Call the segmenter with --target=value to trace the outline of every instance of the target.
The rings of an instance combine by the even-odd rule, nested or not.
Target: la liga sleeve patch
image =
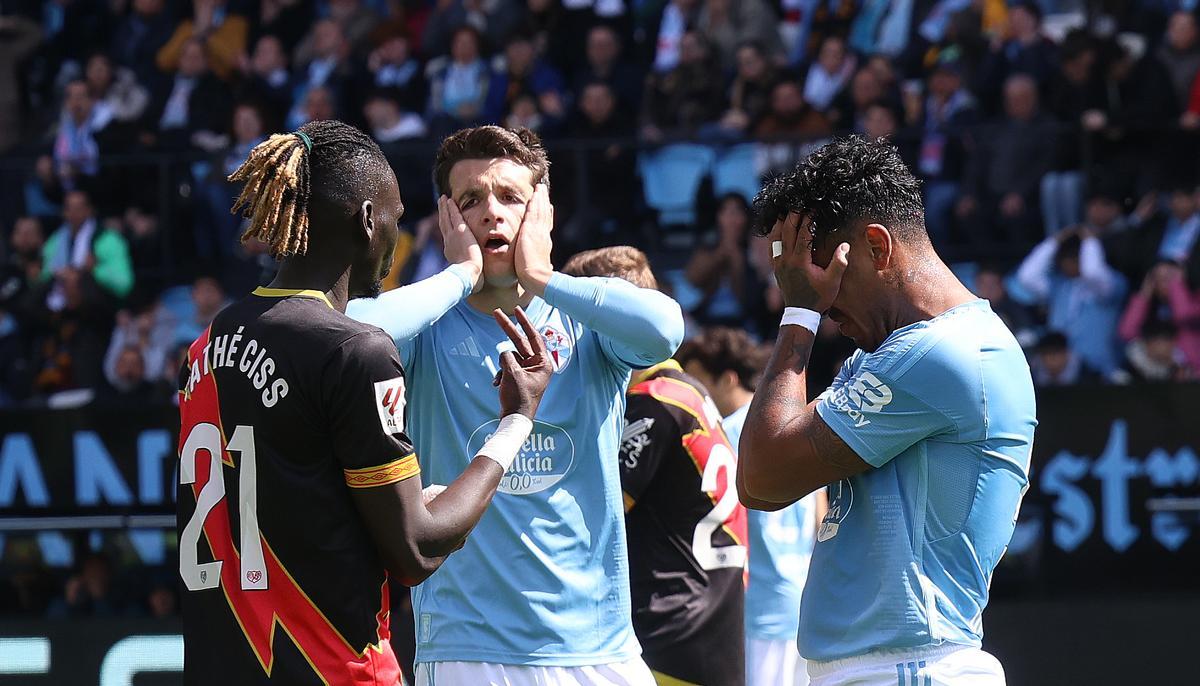
[[[374,382],[375,405],[384,434],[392,435],[402,433],[404,426],[405,392],[405,383],[403,377],[398,377],[385,381]]]

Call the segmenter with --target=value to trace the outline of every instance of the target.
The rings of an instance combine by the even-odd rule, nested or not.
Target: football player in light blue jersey
[[[792,504],[772,512],[748,510],[749,560],[745,602],[746,662],[746,686],[803,686],[808,684],[807,666],[796,647],[801,599],[815,540],[818,519],[825,513],[824,491],[815,491]],[[749,406],[770,352],[756,343],[744,331],[723,327],[714,327],[685,342],[675,356],[687,372],[705,384],[723,417],[721,424],[731,444],[737,448]]]
[[[769,183],[755,200],[761,231],[770,233],[775,272],[786,306],[775,350],[746,417],[740,451],[739,492],[748,507],[771,510],[828,485],[829,509],[820,526],[801,607],[798,646],[814,686],[840,684],[1003,685],[1002,665],[981,649],[982,620],[993,570],[1009,542],[1025,488],[1036,419],[1033,387],[1027,362],[1016,340],[986,302],[969,293],[937,255],[925,231],[918,184],[890,144],[851,137],[822,146],[792,172]],[[828,314],[860,348],[845,364],[830,389],[810,403],[806,390],[806,368],[821,314]]]
[[[422,459],[421,469],[433,483],[449,483],[496,428],[494,379],[505,336],[487,312],[523,307],[542,335],[557,366],[529,439],[504,479],[490,509],[460,552],[413,592],[418,684],[654,684],[633,632],[623,507],[617,456],[623,421],[625,391],[632,368],[649,367],[670,357],[683,337],[681,308],[667,296],[617,279],[571,277],[554,271],[550,260],[553,211],[548,200],[546,151],[532,132],[486,126],[461,131],[444,140],[435,164],[441,223],[451,233],[471,232],[482,248],[482,273],[463,263],[436,277],[457,286],[436,294],[425,282],[352,305],[349,314],[387,330],[396,339],[408,377],[409,432]]]

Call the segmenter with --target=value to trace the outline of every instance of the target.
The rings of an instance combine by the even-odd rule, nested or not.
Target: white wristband
[[[484,456],[494,461],[506,472],[509,468],[532,431],[533,421],[523,415],[514,413],[505,416],[501,419],[495,432],[488,438],[475,456]]]
[[[815,311],[803,308],[795,307],[785,307],[780,326],[791,325],[801,326],[807,329],[815,335],[817,332],[821,319],[821,314]]]

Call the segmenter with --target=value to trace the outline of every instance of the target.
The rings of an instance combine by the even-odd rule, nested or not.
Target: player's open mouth
[[[505,238],[495,237],[487,240],[484,245],[484,252],[491,254],[501,254],[507,252],[509,247],[509,243]]]

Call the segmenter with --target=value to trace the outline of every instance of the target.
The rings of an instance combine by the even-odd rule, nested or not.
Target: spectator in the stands
[[[945,242],[951,234],[952,216],[960,195],[960,183],[966,164],[963,136],[968,127],[976,123],[977,113],[973,97],[962,87],[962,61],[950,51],[940,57],[928,79],[928,95],[922,99],[919,82],[907,86],[904,94],[906,125],[921,131],[916,171],[922,183],[927,227],[935,243]]]
[[[1161,262],[1148,272],[1139,290],[1132,295],[1121,319],[1118,331],[1120,338],[1128,343],[1149,337],[1146,328],[1155,322],[1167,322],[1174,328],[1173,341],[1182,354],[1191,376],[1200,378],[1200,294],[1192,292],[1188,287],[1183,270],[1176,262]]]
[[[848,50],[845,40],[839,36],[828,36],[821,45],[817,61],[811,65],[805,79],[803,92],[805,100],[817,110],[824,112],[832,105],[834,99],[849,82],[855,70],[856,59]]]
[[[25,306],[23,302],[32,287],[41,281],[42,263],[42,250],[45,240],[41,222],[34,216],[21,216],[14,221],[9,238],[9,248],[6,252],[4,261],[0,267],[0,311],[15,316],[19,319]],[[0,324],[0,329],[5,328],[5,324]]]
[[[28,114],[22,85],[26,79],[25,68],[27,61],[36,50],[42,38],[42,31],[36,22],[29,18],[18,14],[7,14],[0,18],[0,152],[21,141],[21,132]]]
[[[785,80],[776,84],[772,90],[769,109],[755,130],[756,135],[762,137],[789,137],[812,138],[828,135],[831,131],[829,123],[823,114],[811,106],[804,98],[802,88],[797,81]]]
[[[65,274],[76,273],[92,280],[111,297],[118,300],[128,295],[133,286],[133,275],[126,241],[117,231],[100,226],[95,217],[94,207],[87,193],[73,190],[65,195],[62,226],[50,236],[43,248],[43,263],[42,280],[55,283],[47,297],[47,306],[54,311],[62,309],[65,303],[59,282]]]
[[[1107,246],[1114,251],[1113,263],[1134,283],[1138,283],[1160,261],[1169,261],[1184,264],[1194,252],[1200,235],[1200,205],[1193,184],[1179,180],[1171,191],[1165,207],[1159,208],[1154,194],[1149,195],[1133,215],[1107,237]]]
[[[635,110],[639,104],[642,93],[642,72],[625,58],[620,37],[612,27],[606,24],[601,24],[592,28],[587,34],[585,62],[573,77],[573,91],[577,96],[589,84],[598,81],[608,84],[622,106]]]
[[[37,320],[37,312],[41,307],[33,292],[41,277],[41,249],[45,240],[41,224],[35,217],[19,217],[13,224],[6,258],[0,266],[0,358],[5,362],[0,367],[0,408],[27,397],[31,381],[29,335]]]
[[[719,125],[724,131],[738,137],[746,135],[755,130],[769,109],[772,90],[778,79],[777,73],[761,46],[756,43],[744,43],[736,50],[736,70],[734,79],[730,89],[729,108],[721,118]]]
[[[867,108],[874,103],[883,101],[887,95],[876,71],[864,66],[855,73],[849,84],[835,99],[826,113],[834,129],[843,132],[861,129],[863,117]]]
[[[190,344],[209,326],[214,318],[226,305],[225,293],[219,281],[212,276],[204,275],[195,279],[192,286],[190,304],[176,324],[171,343],[172,350],[177,346]]]
[[[264,34],[255,41],[253,53],[246,65],[247,69],[234,93],[239,101],[257,100],[263,103],[272,122],[281,125],[292,102],[292,79],[288,67],[287,55],[280,38],[272,34]]]
[[[114,590],[112,565],[107,555],[97,552],[87,554],[80,565],[78,571],[67,579],[62,596],[52,601],[47,612],[48,618],[61,619],[87,617],[117,617],[121,612],[120,602]]]
[[[145,598],[145,609],[149,617],[156,619],[165,619],[179,615],[177,594],[176,590],[177,586],[173,581],[169,582],[164,579],[156,579],[150,586]]]
[[[257,7],[257,14],[251,14],[252,24],[251,40],[255,43],[264,35],[278,36],[286,55],[290,56],[301,41],[311,29],[315,20],[315,12],[319,3],[308,2],[297,0],[261,0],[252,4]]]
[[[143,349],[137,345],[130,344],[119,350],[112,366],[112,373],[107,379],[107,383],[101,386],[96,395],[96,402],[102,407],[133,409],[152,405],[160,398],[156,384],[147,373]]]
[[[642,105],[642,136],[649,141],[658,141],[668,136],[694,134],[701,126],[718,121],[725,108],[724,80],[705,38],[696,31],[686,31],[680,41],[680,56],[677,66],[666,72],[655,72],[647,77],[647,86]]]
[[[338,102],[333,91],[327,87],[322,86],[309,89],[303,100],[300,118],[296,128],[308,122],[333,119],[337,118],[339,113]]]
[[[982,265],[975,275],[973,292],[980,297],[989,301],[992,310],[999,316],[1016,338],[1023,348],[1030,348],[1036,341],[1035,322],[1033,317],[1026,307],[1010,298],[1005,284],[1003,271],[993,265]]]
[[[603,81],[595,81],[584,86],[578,96],[577,111],[570,124],[569,133],[571,137],[586,140],[615,140],[604,147],[587,147],[581,168],[574,156],[569,156],[559,162],[555,172],[556,207],[561,207],[567,222],[563,229],[562,249],[574,251],[636,241],[637,237],[633,234],[634,212],[639,189],[636,171],[636,150],[618,141],[633,135],[635,125],[627,110],[622,108],[610,84]],[[588,181],[586,198],[576,197],[579,176],[585,174]]]
[[[777,27],[778,17],[774,9],[763,0],[707,0],[700,11],[696,26],[706,37],[713,46],[723,68],[729,72],[737,66],[737,54],[743,44],[754,43],[759,46],[771,61],[783,58],[784,52]]]
[[[427,66],[430,88],[428,115],[434,136],[444,136],[458,129],[478,123],[481,119],[487,95],[490,75],[487,65],[482,56],[480,32],[470,26],[463,26],[452,33],[450,41],[450,55],[433,61]]]
[[[76,80],[67,84],[64,90],[63,105],[53,143],[53,155],[55,175],[58,184],[64,189],[89,188],[99,172],[100,150],[97,137],[107,122],[101,120],[86,81]]]
[[[1034,238],[1041,232],[1036,230],[1039,217],[1037,210],[1038,194],[1041,178],[1051,167],[1053,161],[1055,130],[1051,121],[1039,111],[1037,85],[1030,75],[1016,74],[1009,77],[1004,87],[1004,118],[982,129],[975,137],[975,148],[968,165],[963,197],[958,201],[964,229],[974,234],[974,243],[981,244],[1000,238],[1019,241]]]
[[[1030,364],[1030,368],[1034,383],[1038,387],[1065,386],[1100,383],[1104,381],[1104,377],[1088,365],[1086,361],[1070,347],[1067,336],[1059,332],[1051,332],[1044,335],[1037,343]]]
[[[132,0],[130,12],[119,21],[111,41],[111,52],[117,64],[133,71],[140,83],[149,87],[152,80],[158,76],[156,61],[158,53],[171,38],[175,30],[171,14],[167,11],[166,0]]]
[[[229,117],[229,90],[210,71],[202,39],[187,39],[181,47],[174,77],[159,90],[151,107],[146,110],[148,116],[157,129],[157,134],[143,133],[143,141],[168,150],[183,150],[191,145],[193,136],[199,132],[216,132],[224,129]]]
[[[89,58],[85,70],[85,79],[90,96],[95,103],[95,116],[101,121],[122,124],[132,124],[140,118],[149,104],[149,93],[138,81],[133,71],[124,67],[115,68],[112,59],[105,53],[96,53]]]
[[[989,53],[984,60],[977,76],[978,94],[984,101],[990,113],[1001,100],[1003,85],[1015,74],[1024,74],[1031,77],[1040,91],[1051,81],[1056,61],[1056,45],[1042,33],[1042,13],[1036,2],[1024,1],[1011,6],[1008,11],[1007,25],[1003,31],[996,33],[991,43]]]
[[[294,64],[302,66],[327,57],[326,51],[319,44],[329,39],[321,35],[320,25],[325,21],[333,22],[349,50],[366,44],[365,39],[379,21],[374,11],[359,0],[328,0],[328,18],[317,23],[296,48],[293,55]]]
[[[883,138],[891,140],[899,130],[899,118],[895,109],[881,100],[867,105],[854,131],[861,134],[869,141],[873,141]],[[898,145],[902,158],[908,158],[905,152],[907,145]]]
[[[490,0],[483,2],[476,0],[440,0],[434,6],[425,25],[422,46],[424,53],[427,57],[441,56],[453,51],[455,36],[463,27],[473,27],[479,40],[493,46],[500,45],[519,26],[524,15],[524,3],[519,0]]]
[[[307,121],[306,116],[307,97],[310,92],[319,88],[328,89],[335,99],[340,101],[353,76],[353,69],[349,59],[350,47],[341,25],[332,19],[323,19],[315,25],[312,32],[313,39],[311,50],[304,51],[302,59],[297,59],[294,63],[296,74],[293,92],[293,104],[288,116],[286,124],[289,129],[295,129]]]
[[[400,141],[423,137],[427,132],[427,127],[418,113],[403,110],[398,93],[390,90],[378,90],[369,95],[364,105],[364,116],[373,138],[383,146]]]
[[[421,65],[413,55],[408,37],[400,32],[388,36],[368,55],[364,79],[368,91],[380,89],[386,89],[395,93],[402,108],[410,112],[423,112],[428,96],[428,90]]]
[[[104,374],[109,384],[115,387],[122,387],[121,357],[124,351],[130,347],[139,353],[139,363],[144,378],[156,378],[160,376],[174,348],[173,336],[176,326],[170,314],[156,299],[137,313],[124,308],[116,314],[116,322],[104,362]]]
[[[1178,345],[1178,333],[1176,327],[1168,321],[1154,320],[1141,329],[1141,335],[1126,346],[1125,354],[1128,361],[1128,369],[1135,380],[1146,382],[1158,382],[1187,381],[1194,376]]]
[[[1084,176],[1080,140],[1082,115],[1096,98],[1099,85],[1096,68],[1097,54],[1092,36],[1085,31],[1077,30],[1070,33],[1063,39],[1059,52],[1059,65],[1052,77],[1048,88],[1045,110],[1056,119],[1059,129],[1055,142],[1053,163],[1049,172],[1043,176],[1040,189],[1043,227],[1047,236],[1081,221],[1080,212],[1084,197]]]
[[[230,209],[242,185],[228,182],[228,178],[246,159],[251,149],[267,137],[267,129],[262,110],[253,101],[238,104],[234,110],[228,135],[221,136],[222,144],[213,151],[206,163],[193,166],[193,172],[204,171],[194,178],[195,212],[195,253],[198,259],[207,265],[229,268],[236,251],[240,230],[241,218],[230,213]],[[157,376],[152,369],[147,376]]]
[[[743,328],[757,322],[766,286],[750,262],[750,206],[741,194],[731,193],[723,196],[718,202],[712,239],[694,250],[687,264],[684,275],[689,285],[698,291],[701,300],[690,309],[689,315],[701,326],[723,325]]]
[[[8,618],[19,617],[27,619],[37,619],[43,617],[49,604],[59,591],[55,586],[55,575],[46,565],[38,542],[34,536],[9,534],[0,543],[0,616]]]
[[[1200,31],[1198,31],[1197,19],[1193,12],[1180,10],[1171,15],[1163,43],[1158,50],[1157,57],[1166,69],[1176,96],[1176,102],[1182,105],[1189,102],[1193,84],[1200,69]]]
[[[652,57],[653,71],[659,74],[664,74],[673,70],[684,61],[684,44],[685,36],[691,28],[696,26],[702,4],[699,0],[669,0],[662,9],[657,19],[657,24],[647,31],[647,35],[657,37],[652,41],[645,41],[648,45],[653,46]]]
[[[157,65],[161,71],[171,73],[180,70],[187,44],[197,40],[203,49],[208,67],[219,79],[228,80],[234,76],[240,59],[247,46],[249,23],[246,18],[229,10],[227,0],[192,0],[193,15],[179,23],[173,35],[157,54]]]
[[[518,100],[524,98],[526,109],[532,104],[532,114],[538,115],[543,125],[552,122],[562,123],[567,115],[563,79],[554,67],[537,58],[531,36],[519,33],[509,38],[504,47],[504,68],[493,73],[490,78],[483,112],[484,120],[491,122],[503,122],[511,114]],[[523,118],[528,119],[530,114],[525,111]]]
[[[1172,150],[1163,147],[1172,140],[1167,125],[1177,119],[1179,111],[1168,72],[1153,55],[1140,56],[1117,44],[1110,43],[1105,46],[1106,64],[1102,84],[1096,91],[1098,97],[1081,118],[1083,129],[1090,135],[1092,163],[1100,167],[1120,169],[1144,182],[1163,174],[1164,161],[1173,159]]]
[[[1046,307],[1049,328],[1066,334],[1072,350],[1087,365],[1106,376],[1117,370],[1119,363],[1115,332],[1126,288],[1125,279],[1108,264],[1101,241],[1093,233],[1067,229],[1043,241],[1024,259],[1017,272],[1017,281]]]

